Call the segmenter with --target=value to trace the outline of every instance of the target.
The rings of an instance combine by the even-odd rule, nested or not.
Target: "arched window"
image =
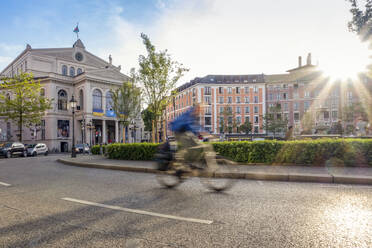
[[[93,109],[96,110],[102,110],[102,92],[100,90],[96,89],[93,92]]]
[[[58,95],[58,110],[67,110],[67,103],[68,99],[67,94],[65,90],[59,90]]]
[[[113,92],[109,91],[106,94],[106,111],[111,111],[113,110],[112,107],[113,104],[112,93]]]
[[[80,110],[83,110],[84,108],[84,94],[82,88],[79,92],[79,100]]]
[[[82,69],[80,68],[78,68],[77,71],[77,75],[80,75],[82,73]]]
[[[62,75],[67,76],[67,67],[68,66],[64,65],[62,67]]]
[[[70,67],[70,75],[71,77],[75,76],[75,68],[74,67]]]

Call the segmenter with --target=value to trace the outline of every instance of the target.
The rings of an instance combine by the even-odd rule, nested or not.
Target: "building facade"
[[[224,133],[234,133],[238,132],[237,128],[242,124],[246,122],[251,122],[253,126],[253,133],[260,134],[266,133],[263,127],[263,119],[266,109],[264,75],[259,74],[255,75],[211,75],[201,78],[196,78],[188,83],[183,85],[177,89],[178,93],[173,102],[166,109],[166,121],[170,123],[173,119],[186,111],[195,104],[201,104],[202,108],[200,114],[199,121],[204,130],[215,134]]]
[[[112,108],[112,100],[111,91],[121,86],[123,81],[128,81],[130,78],[120,72],[121,66],[113,66],[111,55],[108,62],[87,51],[80,38],[69,48],[49,48],[35,49],[28,45],[24,51],[0,73],[0,76],[10,77],[23,72],[32,73],[36,80],[40,80],[43,94],[52,101],[52,109],[47,110],[40,126],[30,128],[23,128],[23,143],[31,143],[42,142],[47,144],[50,150],[64,152],[70,151],[72,146],[72,135],[77,143],[97,144],[102,143],[120,142],[124,140],[131,142],[140,142],[142,138],[143,124],[140,116],[127,128],[125,137],[122,136],[124,132]],[[9,121],[2,119],[0,123],[1,132],[0,136],[1,140],[17,140],[17,127]],[[77,108],[75,112],[75,129],[73,134],[72,127],[72,111],[68,107],[72,94],[77,101]]]
[[[362,105],[363,111],[371,114],[372,95],[372,84],[370,79],[365,76],[353,81],[348,80],[344,81],[336,80],[336,81],[324,75],[317,65],[313,65],[310,52],[306,59],[306,63],[302,65],[302,58],[298,57],[298,66],[282,74],[231,75],[210,75],[200,78],[196,78],[178,88],[175,99],[166,109],[165,119],[169,122],[198,102],[204,106],[200,115],[199,122],[204,130],[214,134],[226,133],[237,134],[241,133],[237,127],[247,121],[252,124],[252,134],[273,135],[264,128],[265,114],[270,114],[275,107],[275,114],[277,119],[284,119],[288,122],[287,129],[293,128],[293,134],[297,135],[304,134],[320,134],[339,133],[338,129],[340,124],[343,130],[356,128],[357,126],[368,125],[370,115],[363,113],[354,115],[351,119],[345,122],[345,106]],[[285,136],[285,131],[278,135]],[[223,126],[228,125],[228,130]]]

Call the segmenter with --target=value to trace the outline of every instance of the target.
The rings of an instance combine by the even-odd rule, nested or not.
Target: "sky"
[[[172,58],[191,70],[180,80],[179,85],[195,77],[200,77],[210,74],[279,74],[297,66],[298,56],[302,55],[305,62],[306,56],[311,51],[314,63],[336,74],[363,70],[369,60],[370,53],[366,43],[362,43],[355,34],[348,32],[347,23],[351,18],[349,11],[349,3],[345,0],[176,0],[26,0],[0,0],[0,72],[29,44],[34,48],[69,47],[77,40],[73,29],[79,22],[79,35],[87,50],[106,60],[111,53],[114,65],[121,65],[123,73],[129,73],[130,69],[138,66],[138,56],[146,53],[140,37],[140,33],[146,33],[156,48],[162,50],[167,49]]]

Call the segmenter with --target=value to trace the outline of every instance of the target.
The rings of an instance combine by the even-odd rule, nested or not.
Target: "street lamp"
[[[75,122],[75,109],[77,105],[77,101],[74,99],[74,95],[72,95],[72,97],[70,101],[69,100],[70,107],[72,111],[72,143],[72,151],[71,156],[72,158],[76,158],[75,138],[74,134]]]

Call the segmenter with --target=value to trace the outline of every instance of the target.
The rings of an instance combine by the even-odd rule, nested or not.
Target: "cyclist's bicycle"
[[[170,188],[176,187],[186,180],[191,177],[199,177],[203,185],[212,190],[219,192],[227,190],[233,186],[234,180],[227,178],[229,174],[233,172],[235,163],[232,161],[217,155],[216,154],[211,144],[199,142],[188,148],[180,151],[176,151],[176,146],[175,142],[167,142],[162,144],[155,158],[158,164],[158,168],[159,172],[157,176],[158,182],[163,186]]]

